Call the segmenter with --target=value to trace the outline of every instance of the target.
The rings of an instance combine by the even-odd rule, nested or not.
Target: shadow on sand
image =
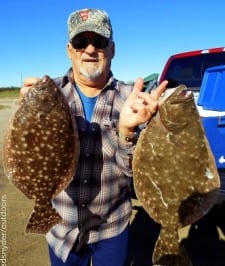
[[[194,266],[225,266],[225,242],[224,238],[225,232],[225,201],[224,201],[215,205],[208,214],[207,214],[201,219],[190,227],[187,238],[183,238],[182,243],[186,249],[191,259]],[[130,253],[127,265],[138,266],[148,266],[152,265],[152,255],[155,243],[158,237],[160,229],[160,225],[155,223],[141,207],[135,207],[137,212],[131,224],[130,230]]]

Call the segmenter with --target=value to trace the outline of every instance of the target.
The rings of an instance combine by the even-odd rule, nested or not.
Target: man
[[[115,47],[110,19],[105,11],[94,9],[86,9],[77,11],[71,14],[68,19],[69,41],[67,48],[68,56],[71,60],[72,67],[65,76],[55,80],[66,97],[76,120],[80,141],[80,156],[77,170],[72,183],[53,200],[53,204],[62,217],[64,222],[53,227],[47,234],[51,264],[55,266],[72,265],[88,265],[92,256],[92,266],[123,266],[126,260],[128,244],[128,227],[132,210],[130,192],[132,177],[131,161],[138,131],[138,126],[149,121],[156,110],[158,103],[158,98],[165,89],[167,82],[162,83],[153,93],[149,94],[141,92],[143,85],[143,79],[137,80],[133,89],[129,86],[115,79],[111,71],[111,62],[115,53]],[[30,87],[36,80],[32,78],[26,80],[25,87]]]

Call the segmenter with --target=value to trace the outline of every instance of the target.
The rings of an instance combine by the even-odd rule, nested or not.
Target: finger
[[[151,96],[156,100],[158,100],[161,95],[166,89],[166,87],[168,83],[168,80],[167,82],[166,80],[162,82],[156,89],[151,92]]]
[[[23,96],[26,92],[27,94],[28,89],[29,91],[29,86],[25,86],[27,87],[22,87],[20,90],[20,96]]]
[[[154,106],[147,105],[146,108],[148,112],[152,115],[154,115],[155,114],[157,110],[157,106],[153,107]]]
[[[142,91],[144,85],[144,81],[143,78],[138,78],[135,83],[133,89],[133,91],[131,92],[136,93]]]
[[[24,82],[23,86],[26,87],[30,87],[34,85],[39,79],[40,78],[34,77],[29,77],[25,79]]]
[[[143,110],[147,109],[146,108],[146,104],[145,106],[142,102],[135,101],[137,102],[132,103],[130,106],[130,108],[134,111],[135,110],[137,112]]]
[[[23,96],[30,88],[31,87],[40,79],[36,77],[29,77],[25,79],[24,82],[23,86],[20,90],[20,95]]]

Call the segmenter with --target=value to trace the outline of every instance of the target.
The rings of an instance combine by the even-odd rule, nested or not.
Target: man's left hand
[[[159,104],[158,100],[161,95],[165,90],[168,83],[167,81],[163,81],[158,87],[149,93],[142,92],[143,86],[143,79],[139,77],[136,81],[132,92],[124,103],[121,110],[119,122],[119,131],[122,135],[127,136],[131,136],[135,130],[136,127],[150,120],[157,110]]]

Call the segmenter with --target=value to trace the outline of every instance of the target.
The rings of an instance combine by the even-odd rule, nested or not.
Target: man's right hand
[[[20,96],[24,97],[23,96],[27,91],[27,90],[33,86],[40,78],[36,77],[29,77],[25,79],[23,85],[23,86],[20,91]]]

